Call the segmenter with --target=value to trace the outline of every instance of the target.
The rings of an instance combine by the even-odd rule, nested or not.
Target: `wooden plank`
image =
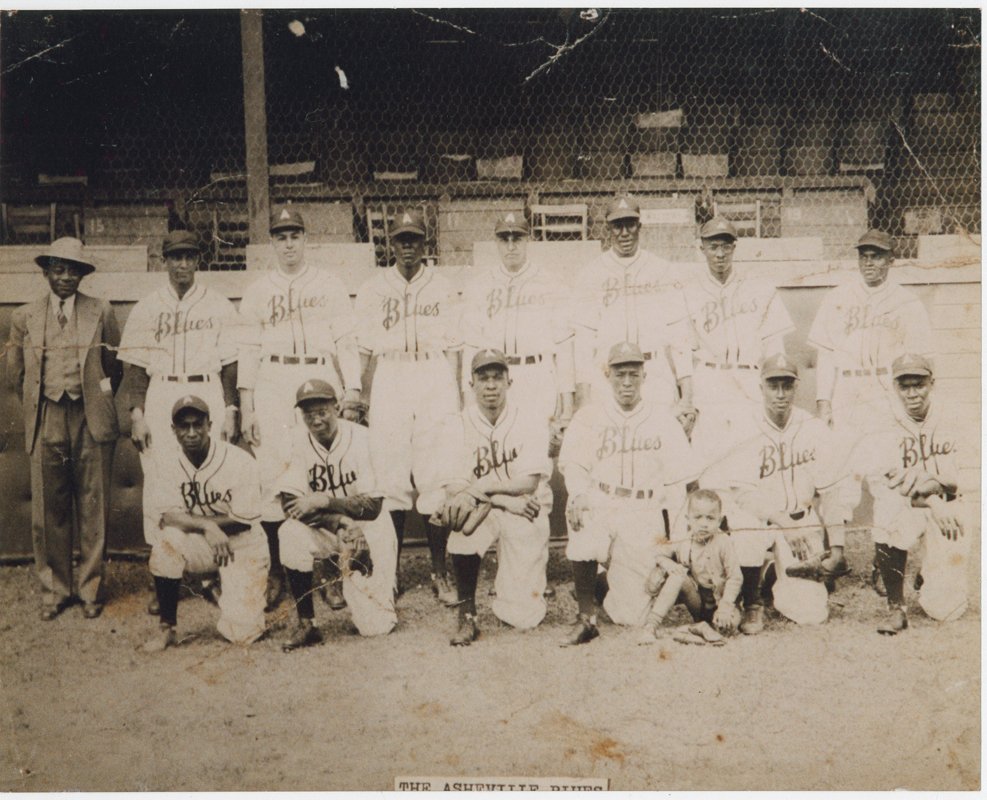
[[[981,304],[981,293],[979,285],[970,285],[942,284],[934,287],[934,297],[936,305],[958,305]]]
[[[947,354],[937,353],[934,360],[937,378],[949,378],[976,377],[981,374],[981,356],[979,350],[976,352]],[[975,338],[972,334],[971,338]]]
[[[734,256],[736,262],[791,261],[821,261],[823,257],[822,240],[818,237],[783,237],[779,238],[742,238],[738,240]]]
[[[939,329],[934,331],[934,351],[938,354],[960,354],[973,353],[979,355],[981,351],[981,334],[979,330],[973,329]]]
[[[930,313],[930,319],[934,329],[964,329],[979,330],[981,323],[981,312],[980,303],[971,301],[963,304],[934,304]]]
[[[98,272],[104,271],[123,272],[145,272],[148,268],[148,249],[147,245],[94,245],[85,247],[87,254],[91,256]],[[47,245],[0,245],[0,273],[33,273],[40,270],[33,259],[47,250]]]

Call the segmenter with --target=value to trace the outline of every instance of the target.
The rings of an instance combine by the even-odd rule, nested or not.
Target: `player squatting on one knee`
[[[686,514],[689,538],[660,544],[655,566],[645,587],[654,598],[640,637],[642,645],[653,642],[661,636],[663,623],[674,605],[680,602],[687,607],[696,625],[689,629],[689,636],[698,637],[696,643],[721,642],[723,633],[729,635],[737,631],[741,617],[738,602],[743,579],[739,561],[728,533],[723,530],[724,517],[719,496],[713,491],[701,489],[690,494]]]

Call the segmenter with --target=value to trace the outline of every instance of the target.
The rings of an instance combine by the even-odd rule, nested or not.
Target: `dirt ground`
[[[575,611],[568,566],[560,551],[553,551],[548,577],[558,590],[543,626],[524,634],[501,626],[489,612],[490,558],[480,586],[482,639],[465,649],[449,647],[455,613],[438,606],[425,585],[426,557],[422,550],[405,552],[399,627],[389,636],[364,640],[352,632],[346,611],[334,612],[317,600],[317,621],[328,636],[325,645],[289,654],[280,652],[291,618],[284,607],[270,616],[270,635],[249,648],[230,646],[214,632],[216,609],[197,597],[182,601],[179,613],[180,646],[153,657],[134,652],[156,623],[145,612],[146,565],[116,560],[108,568],[109,603],[101,619],[87,622],[75,606],[50,623],[38,621],[39,592],[28,566],[0,569],[2,718],[0,791],[225,790],[386,790],[397,775],[606,777],[617,790],[767,789],[978,789],[980,777],[980,599],[959,622],[941,626],[925,617],[912,598],[909,630],[894,638],[875,634],[884,602],[863,582],[869,547],[863,538],[850,541],[853,572],[831,599],[831,620],[820,627],[798,627],[770,612],[767,630],[757,637],[737,637],[722,648],[696,647],[670,641],[647,648],[636,646],[636,631],[603,623],[601,639],[580,648],[557,647]]]

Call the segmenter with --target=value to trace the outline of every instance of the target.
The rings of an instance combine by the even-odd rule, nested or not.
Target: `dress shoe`
[[[64,608],[64,602],[59,603],[47,603],[43,604],[40,613],[40,619],[44,621],[52,621],[61,613]]]
[[[323,637],[319,629],[315,626],[311,620],[301,620],[291,636],[282,646],[283,652],[290,652],[299,649],[314,646],[323,642]]]
[[[431,586],[433,593],[440,602],[447,606],[455,606],[458,602],[458,596],[445,575],[437,575],[433,574],[431,577]]]
[[[83,610],[82,612],[85,619],[96,619],[102,614],[103,608],[103,604],[92,602],[85,602],[83,605]]]
[[[743,618],[739,628],[740,632],[747,635],[755,635],[763,631],[764,627],[764,610],[763,606],[758,605],[746,608],[743,613]]]
[[[569,646],[575,646],[587,643],[598,637],[599,632],[597,627],[586,614],[579,614],[576,622],[573,626],[568,637],[559,645],[564,647]]]
[[[904,630],[908,627],[908,623],[905,609],[901,607],[895,607],[890,609],[889,615],[882,624],[878,626],[877,632],[884,635],[892,636]]]
[[[166,623],[161,623],[156,634],[151,637],[139,648],[142,653],[149,654],[154,654],[162,652],[166,649],[177,644],[177,639],[175,628]]]
[[[148,602],[146,611],[149,615],[156,616],[160,616],[160,606],[156,594],[152,594]]]
[[[471,614],[465,614],[460,618],[458,628],[455,634],[450,640],[450,645],[455,646],[468,646],[479,637],[479,630],[476,621],[476,617]]]

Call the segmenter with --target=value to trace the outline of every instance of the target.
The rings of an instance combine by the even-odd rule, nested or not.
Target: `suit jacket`
[[[74,307],[85,413],[89,431],[96,442],[112,442],[120,435],[113,396],[122,378],[122,366],[116,357],[121,335],[111,303],[77,292]],[[8,379],[12,387],[22,398],[24,413],[26,450],[32,453],[37,430],[42,386],[43,352],[51,293],[47,292],[44,297],[20,307],[13,312],[8,350]]]

